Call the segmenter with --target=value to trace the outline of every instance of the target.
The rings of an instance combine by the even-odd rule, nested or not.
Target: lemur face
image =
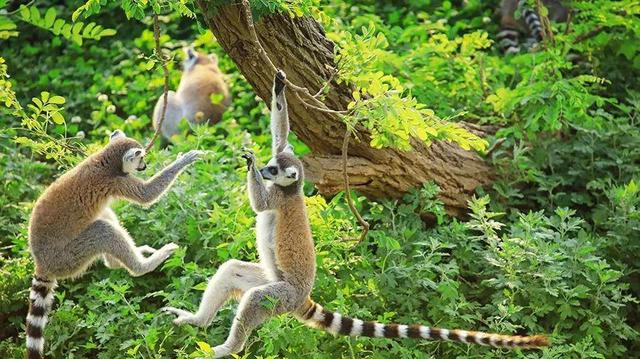
[[[288,187],[298,182],[301,176],[300,163],[295,157],[288,153],[283,152],[272,158],[266,166],[260,170],[262,177],[266,180],[272,181],[275,184],[282,187]]]
[[[122,161],[123,165],[123,172],[128,173],[126,174],[133,173],[135,169],[137,171],[141,171],[146,169],[146,164],[144,160],[144,156],[145,152],[143,148],[132,148],[127,151],[123,157]]]
[[[122,171],[127,174],[146,169],[146,164],[144,160],[145,150],[140,147],[134,147],[128,149],[125,153],[122,158]],[[122,138],[127,138],[123,131],[119,130],[116,130],[111,133],[110,138],[110,143]]]

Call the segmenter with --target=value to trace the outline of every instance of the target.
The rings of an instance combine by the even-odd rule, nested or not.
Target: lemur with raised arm
[[[523,46],[527,49],[531,49],[536,47],[543,37],[542,26],[538,13],[527,4],[527,0],[503,0],[501,4],[500,13],[500,22],[501,30],[497,36],[497,40],[498,46],[503,53],[508,54],[512,54],[519,53]],[[550,21],[559,22],[564,22],[568,19],[569,9],[563,5],[560,0],[542,0],[543,4],[548,10],[548,17]],[[527,39],[523,44],[520,40],[521,33],[526,35]],[[516,11],[519,11],[520,17],[516,18]]]
[[[533,348],[549,345],[545,336],[511,336],[459,330],[450,330],[418,325],[383,324],[355,319],[325,309],[310,298],[316,271],[315,251],[303,194],[303,165],[286,141],[289,130],[286,98],[284,94],[285,84],[284,72],[279,71],[276,75],[273,88],[271,110],[272,158],[265,168],[258,169],[253,153],[249,152],[245,156],[248,168],[248,188],[250,203],[257,215],[256,233],[260,264],[231,260],[224,263],[210,280],[197,312],[193,313],[172,307],[166,307],[162,310],[176,315],[174,323],[180,325],[186,323],[204,327],[210,324],[219,308],[232,296],[241,297],[228,338],[224,343],[213,348],[216,359],[242,350],[249,335],[256,327],[272,316],[290,312],[305,324],[337,334],[356,336],[397,338],[415,338],[456,341],[508,348]]]
[[[135,176],[133,172],[144,170],[146,166],[144,159],[145,152],[141,144],[127,137],[119,130],[112,133],[108,145],[100,151],[92,155],[54,181],[36,201],[29,222],[29,248],[35,263],[35,272],[29,297],[30,304],[26,321],[26,359],[43,358],[44,337],[43,332],[53,301],[53,292],[59,279],[79,277],[97,258],[102,257],[106,266],[110,268],[125,268],[134,276],[139,276],[154,270],[178,248],[176,244],[170,243],[157,250],[149,246],[137,247],[110,207],[111,200],[120,198],[150,206],[165,193],[179,173],[200,156],[201,151],[191,151],[179,157],[149,180],[143,181]]]
[[[218,66],[218,57],[214,54],[206,54],[196,51],[191,47],[182,48],[186,56],[183,62],[183,70],[180,82],[176,91],[169,91],[167,95],[167,106],[164,120],[162,124],[161,133],[165,140],[179,133],[179,126],[183,119],[186,119],[191,127],[200,124],[214,124],[220,121],[225,110],[231,103],[228,86],[221,71]],[[153,125],[156,130],[161,118],[164,101],[163,93],[158,99],[153,112]],[[216,104],[211,100],[214,94],[223,97]]]

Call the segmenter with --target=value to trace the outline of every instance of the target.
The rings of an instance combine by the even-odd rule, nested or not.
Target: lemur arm
[[[275,75],[272,91],[271,116],[271,121],[270,125],[272,137],[272,154],[273,156],[285,150],[288,144],[288,135],[290,130],[287,105],[285,94],[285,74],[282,70],[278,70]]]
[[[118,193],[119,196],[140,204],[147,205],[153,204],[156,201],[166,192],[180,172],[188,165],[192,163],[201,155],[201,151],[192,150],[184,155],[180,156],[174,161],[163,169],[153,177],[145,181],[131,175],[121,178],[120,193]]]
[[[255,163],[255,155],[251,152],[250,152],[243,155],[247,162],[247,184],[250,203],[253,210],[257,213],[273,209],[276,207],[274,205],[275,199],[271,197],[275,194],[268,189],[265,184],[261,174]]]

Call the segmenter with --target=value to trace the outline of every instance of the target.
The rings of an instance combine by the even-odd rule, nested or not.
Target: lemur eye
[[[277,167],[273,166],[268,168],[270,174],[272,175],[276,175],[278,172]]]

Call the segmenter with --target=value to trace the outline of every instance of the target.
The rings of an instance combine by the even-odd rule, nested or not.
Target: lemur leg
[[[100,214],[99,218],[108,221],[116,227],[118,227],[126,231],[121,225],[116,215],[111,208],[107,208]],[[106,267],[112,269],[119,269],[124,267],[121,263],[112,256],[106,253],[103,257],[103,261]],[[151,254],[157,250],[147,245],[137,247],[137,250],[142,254]],[[132,240],[132,245],[136,246],[135,245]]]
[[[255,328],[271,317],[295,310],[303,303],[307,295],[302,293],[291,284],[283,281],[279,281],[253,288],[246,292],[242,298],[238,307],[229,335],[224,344],[214,347],[214,352],[215,358],[226,356],[232,353],[236,353],[242,350],[248,337]]]
[[[167,244],[147,258],[144,258],[125,229],[110,222],[102,219],[98,219],[90,225],[75,239],[64,248],[65,255],[57,259],[55,272],[60,273],[61,277],[73,276],[82,272],[100,255],[109,255],[124,266],[133,276],[139,276],[154,270],[179,247],[173,243]]]
[[[208,326],[221,306],[234,294],[241,295],[249,289],[268,283],[266,276],[261,266],[257,264],[232,259],[221,265],[216,273],[210,280],[203,296],[197,312],[193,313],[173,307],[166,307],[162,308],[163,312],[171,313],[178,316],[173,322],[178,325],[187,323],[202,327]]]

